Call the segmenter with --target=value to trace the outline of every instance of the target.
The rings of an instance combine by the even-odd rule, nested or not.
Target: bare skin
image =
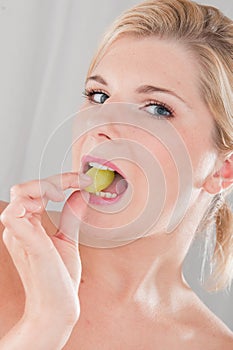
[[[156,345],[161,349],[171,348],[176,349],[195,349],[199,347],[211,350],[223,348],[231,350],[233,343],[233,336],[229,330],[198,298],[189,288],[177,291],[176,298],[182,302],[178,311],[165,314],[158,311],[154,317],[147,316],[137,304],[124,304],[113,295],[106,291],[105,285],[96,284],[91,278],[85,276],[83,271],[79,292],[79,297],[81,305],[81,314],[69,340],[64,348],[66,350],[72,350],[81,349],[90,350],[94,348],[99,349],[120,349],[127,346],[127,349],[154,349]],[[0,292],[0,339],[18,322],[24,310],[25,298],[23,287],[16,269],[2,240],[0,240],[0,283],[1,287]],[[42,223],[48,234],[53,235],[57,230],[56,222],[59,222],[60,212],[50,211],[43,214]],[[0,213],[9,203],[0,201]],[[81,255],[85,253],[85,247],[80,244],[79,248]],[[0,223],[0,231],[2,236],[3,225]]]
[[[79,244],[79,249],[82,265],[82,276],[78,294],[80,302],[80,316],[64,349],[68,350],[85,349],[175,349],[231,349],[233,345],[233,335],[223,323],[203,305],[187,284],[182,275],[182,263],[190,245],[198,223],[213,194],[218,193],[220,189],[220,177],[212,174],[210,170],[217,164],[218,159],[210,140],[210,132],[212,125],[212,117],[199,95],[196,79],[198,68],[187,53],[174,45],[171,51],[171,43],[159,42],[154,38],[132,42],[132,38],[124,38],[113,46],[100,62],[93,74],[105,78],[107,85],[95,80],[88,83],[96,90],[104,90],[108,97],[107,102],[128,102],[144,104],[149,100],[165,99],[165,104],[174,105],[178,116],[174,121],[174,125],[182,136],[185,142],[191,158],[194,172],[193,195],[189,210],[181,225],[169,237],[163,234],[172,206],[176,197],[176,184],[171,177],[174,171],[165,151],[153,138],[145,138],[141,129],[136,134],[134,128],[128,127],[117,130],[107,126],[101,130],[102,134],[88,134],[81,144],[77,143],[73,148],[73,171],[79,171],[81,154],[88,154],[91,149],[91,142],[102,143],[105,137],[114,138],[114,131],[119,137],[131,139],[147,146],[160,161],[168,181],[168,190],[167,201],[163,215],[156,228],[149,236],[118,248],[108,249],[98,249]],[[2,325],[0,338],[9,331],[20,318],[23,310],[25,300],[22,284],[5,247],[1,242],[1,285],[0,296],[2,312],[0,321]],[[142,83],[171,88],[191,104],[191,110],[172,96],[162,96],[158,93],[152,96],[148,92],[140,96],[134,92]],[[143,180],[139,173],[129,164],[122,164],[116,161],[137,188],[142,186]],[[59,213],[49,213],[43,212],[42,222],[47,234],[51,236],[56,232],[55,220],[50,221],[48,216],[53,215],[59,222]],[[225,189],[233,178],[233,166],[226,161],[221,166],[222,185]],[[142,203],[142,199],[136,191],[130,208],[132,216]],[[111,225],[125,219],[124,212],[111,216]],[[108,217],[94,214],[88,217],[93,220],[102,220],[107,224]],[[91,106],[89,100],[83,107]],[[79,211],[74,203],[73,209]]]

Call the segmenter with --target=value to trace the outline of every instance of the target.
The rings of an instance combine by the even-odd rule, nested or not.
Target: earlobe
[[[232,185],[233,181],[233,153],[230,154],[224,161],[221,168],[213,175],[216,178],[220,178],[221,182],[220,180],[221,189],[225,189]]]
[[[233,151],[232,154],[229,156],[224,160],[220,169],[214,173],[209,175],[204,184],[203,183],[203,188],[209,193],[214,195],[229,187],[233,184]]]
[[[221,176],[218,176],[216,175],[217,173],[213,174],[210,174],[206,179],[202,186],[205,191],[212,195],[214,195],[220,192],[221,192],[222,186],[221,184],[222,182]]]

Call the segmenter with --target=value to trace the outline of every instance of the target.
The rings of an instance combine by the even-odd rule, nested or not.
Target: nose
[[[83,121],[86,126],[86,133],[93,138],[98,139],[102,139],[102,140],[106,139],[110,140],[117,139],[123,136],[123,130],[121,122],[120,112],[119,108],[119,104],[115,103],[110,103],[112,104],[107,104],[99,106],[94,106],[90,108],[87,112],[85,110],[85,118],[83,118]]]
[[[117,126],[112,123],[107,123],[109,124],[101,125],[100,125],[93,129],[89,134],[91,137],[96,139],[105,141],[108,140],[112,140],[120,138],[120,133],[119,126]]]

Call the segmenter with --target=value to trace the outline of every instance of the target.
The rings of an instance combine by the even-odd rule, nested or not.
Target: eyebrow
[[[187,107],[191,109],[191,108],[185,100],[174,92],[174,91],[163,88],[150,85],[142,85],[136,89],[136,92],[139,93],[143,94],[144,93],[150,93],[157,92],[166,93],[174,96],[184,103]],[[108,85],[106,81],[99,75],[95,75],[87,78],[85,83],[86,85],[88,81],[95,81],[100,83],[106,86]]]

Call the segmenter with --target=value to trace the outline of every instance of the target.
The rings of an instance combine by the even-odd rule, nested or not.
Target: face
[[[143,218],[137,222],[137,228],[143,230],[146,218],[142,212],[150,212],[156,211],[161,214],[149,235],[165,232],[170,220],[178,195],[182,203],[189,207],[196,201],[204,183],[215,163],[217,154],[214,148],[211,133],[213,129],[213,119],[199,92],[198,67],[196,61],[180,44],[151,37],[140,39],[128,36],[120,38],[114,42],[88,78],[85,86],[87,99],[80,111],[89,110],[106,106],[113,106],[113,113],[107,113],[105,117],[106,124],[89,130],[73,143],[73,171],[79,171],[82,167],[81,160],[83,155],[95,155],[94,148],[103,145],[107,153],[102,152],[102,158],[107,159],[114,154],[115,141],[127,140],[125,149],[113,162],[126,176],[129,186],[117,204],[108,205],[108,211],[102,212],[103,204],[96,204],[88,209],[87,220],[92,225],[104,228],[124,226],[123,235],[135,234],[135,227],[126,224],[135,222],[136,218]],[[75,127],[91,125],[93,113],[78,121]],[[129,118],[130,124],[123,123],[122,114],[117,116],[117,103],[124,111],[124,118]],[[128,200],[127,205],[114,213],[110,211],[124,202],[124,198]],[[149,176],[155,168],[155,164],[160,171],[155,172],[152,178],[148,181]],[[145,205],[148,201],[148,193],[152,193],[149,207]],[[148,157],[146,164],[147,154],[151,155],[154,160],[152,165]],[[165,186],[164,199],[159,190]],[[176,213],[175,221],[179,221],[181,213]],[[121,122],[113,125],[111,118]],[[127,115],[127,104],[130,108]],[[179,141],[183,146],[178,148]],[[180,181],[186,177],[188,181]],[[188,170],[186,164],[191,165]],[[186,200],[190,192],[190,197]]]

